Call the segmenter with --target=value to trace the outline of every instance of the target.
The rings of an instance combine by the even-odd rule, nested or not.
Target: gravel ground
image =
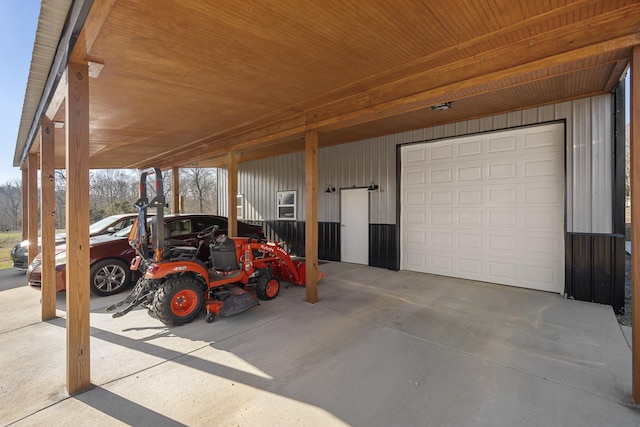
[[[631,261],[630,256],[627,252],[625,259],[625,307],[624,314],[617,315],[618,321],[621,325],[631,326]]]

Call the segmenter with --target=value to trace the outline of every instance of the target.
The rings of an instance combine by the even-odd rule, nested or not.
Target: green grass
[[[0,269],[12,268],[12,261],[10,256],[10,252],[13,246],[17,243],[23,240],[21,231],[10,231],[6,232],[0,232]]]

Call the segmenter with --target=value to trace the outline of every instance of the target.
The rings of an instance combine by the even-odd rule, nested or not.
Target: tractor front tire
[[[190,322],[196,318],[202,309],[204,302],[204,286],[199,280],[192,276],[176,276],[168,279],[158,290],[155,295],[152,306],[152,310],[156,317],[165,324],[171,326],[178,326]]]
[[[279,294],[280,284],[278,279],[270,275],[260,276],[256,285],[256,294],[259,299],[264,300],[272,300]]]

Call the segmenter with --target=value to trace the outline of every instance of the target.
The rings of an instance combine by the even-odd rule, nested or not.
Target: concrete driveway
[[[24,274],[9,270],[0,271],[0,424],[22,426],[61,425],[212,426],[334,426],[640,426],[640,411],[631,401],[631,354],[611,307],[568,300],[559,295],[408,272],[397,272],[341,263],[328,263],[319,267],[328,274],[319,285],[320,302],[313,305],[304,302],[304,288],[284,285],[278,298],[243,313],[207,325],[203,315],[191,324],[168,329],[141,309],[115,320],[103,308],[125,296],[91,299],[91,367],[93,388],[70,398],[65,391],[65,294],[58,294],[58,319],[40,322],[39,293],[24,286]]]

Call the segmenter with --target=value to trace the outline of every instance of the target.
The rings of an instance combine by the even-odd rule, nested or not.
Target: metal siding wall
[[[588,123],[591,116],[591,103],[589,99],[582,99],[573,102],[573,149],[574,164],[573,177],[574,184],[573,201],[573,207],[583,207],[580,209],[573,209],[574,232],[585,232],[592,231],[590,210],[592,205],[590,188],[591,184],[591,130],[590,126],[580,125]]]
[[[218,199],[217,199],[219,215],[224,216],[228,216],[227,206],[228,207],[227,199],[228,177],[228,173],[227,169],[220,168],[218,171],[218,178],[217,182],[218,188]]]
[[[339,194],[340,188],[367,187],[373,181],[379,186],[379,190],[370,194],[370,223],[395,223],[395,143],[390,143],[387,138],[373,138],[367,140],[320,149],[319,156],[319,181],[321,185],[321,205],[317,216],[320,222],[340,222]],[[337,189],[336,193],[330,194],[324,193],[328,185],[332,185]]]
[[[381,187],[371,195],[370,224],[396,224],[396,145],[466,135],[479,132],[562,119],[566,120],[566,211],[568,232],[597,233],[612,233],[611,211],[612,175],[611,94],[595,97],[555,104],[488,117],[417,130],[324,148],[319,150],[319,206],[318,221],[323,222],[339,222],[339,188],[366,187],[372,180]],[[245,196],[245,218],[252,220],[275,220],[275,193],[280,190],[297,190],[297,221],[304,220],[304,152],[239,164],[239,192]],[[226,215],[226,170],[221,170],[219,181],[220,188],[219,211]],[[328,194],[324,192],[329,184],[337,189],[336,193]]]
[[[612,102],[611,97],[592,98],[592,120],[592,149],[593,153],[592,164],[592,206],[591,211],[592,217],[592,233],[613,233],[612,208],[613,168],[612,150],[613,152]]]
[[[566,209],[565,213],[566,225],[566,231],[573,231],[573,207],[574,203],[572,194],[573,194],[573,150],[572,143],[573,139],[572,112],[571,101],[554,105],[554,119],[557,120],[566,119],[565,132],[565,138],[566,142],[565,153],[565,179],[566,190],[565,195]]]

